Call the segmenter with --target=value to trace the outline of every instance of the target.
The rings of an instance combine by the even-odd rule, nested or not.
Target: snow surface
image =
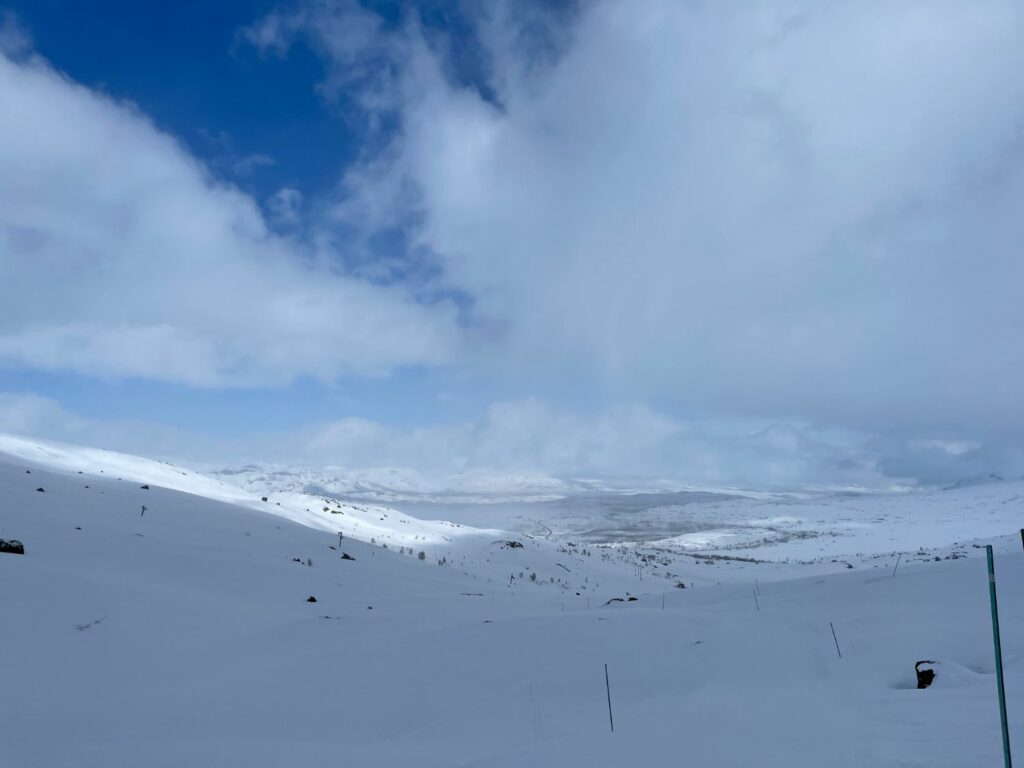
[[[0,537],[23,540],[26,555],[0,555],[0,655],[7,661],[0,704],[3,765],[20,766],[678,766],[993,766],[1002,764],[983,543],[995,542],[1009,711],[1015,747],[1024,721],[1024,562],[1019,535],[1024,489],[1014,483],[884,497],[791,499],[782,504],[746,499],[719,505],[722,530],[742,530],[752,521],[763,528],[814,532],[744,547],[742,538],[596,545],[417,520],[379,506],[348,505],[292,491],[261,501],[258,495],[171,465],[100,451],[0,436]],[[938,659],[937,683],[927,691],[914,690],[914,661]],[[609,729],[603,665],[608,664],[616,731]],[[907,551],[894,577],[895,551]]]

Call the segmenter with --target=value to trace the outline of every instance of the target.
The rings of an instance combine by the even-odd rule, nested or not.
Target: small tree
[[[424,561],[426,556],[424,551],[421,550],[417,555],[419,560]]]

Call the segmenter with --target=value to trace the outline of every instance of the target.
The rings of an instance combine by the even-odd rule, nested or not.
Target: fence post
[[[1005,768],[1011,768],[1012,764],[1006,708],[1000,634],[998,617],[997,598],[994,570],[993,549],[991,545],[986,545],[986,550],[989,584],[997,681]]]

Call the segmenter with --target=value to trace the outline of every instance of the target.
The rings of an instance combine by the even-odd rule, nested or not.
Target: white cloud
[[[552,20],[540,4],[473,5],[484,62],[465,79],[446,40],[411,16],[395,28],[349,0],[313,0],[268,16],[244,32],[250,43],[277,56],[302,39],[329,63],[323,96],[361,109],[371,136],[357,165],[340,171],[338,198],[306,201],[284,189],[268,205],[271,221],[320,219],[314,254],[269,230],[254,200],[221,183],[135,110],[73,84],[37,60],[0,60],[0,113],[20,116],[0,123],[0,363],[206,385],[283,383],[303,374],[327,380],[420,364],[444,364],[512,398],[555,391],[562,402],[628,403],[591,412],[528,398],[496,403],[478,420],[419,429],[348,419],[232,446],[238,455],[358,466],[399,465],[435,472],[484,470],[671,477],[710,484],[883,483],[894,477],[943,482],[991,470],[1021,472],[1019,386],[1024,370],[1020,210],[1024,209],[1023,7],[1013,0],[786,3],[722,5],[655,0],[582,3],[575,18]],[[413,302],[400,277],[424,253],[441,265],[438,288],[463,292],[470,334],[456,329],[451,307]],[[387,289],[330,270],[337,228],[362,231],[351,263]],[[367,261],[374,237],[398,228],[410,250]],[[682,419],[665,413],[728,414]]]
[[[469,472],[506,472],[549,473],[560,477],[651,478],[710,485],[792,486],[809,483],[884,486],[897,481],[876,469],[880,458],[867,450],[864,435],[815,429],[807,425],[765,421],[679,420],[638,403],[596,413],[560,409],[538,399],[494,403],[480,420],[422,428],[393,428],[356,417],[318,426],[304,433],[291,455],[312,463],[354,467],[396,466],[441,475]]]
[[[1024,158],[1019,127],[1024,121],[1024,7],[1011,0],[971,4],[910,0],[878,6],[855,2],[718,5],[647,0],[638,3],[600,2],[584,5],[558,59],[533,67],[513,13],[492,13],[482,26],[491,61],[493,100],[453,79],[442,45],[430,45],[412,20],[391,36],[397,75],[388,96],[374,82],[373,95],[400,118],[401,133],[384,151],[348,173],[339,215],[371,227],[392,224],[398,209],[419,224],[417,244],[440,255],[448,281],[474,296],[478,322],[491,330],[473,358],[513,376],[523,369],[579,378],[622,399],[667,398],[681,406],[728,413],[800,419],[873,430],[1024,429],[1015,383],[1024,373],[1024,349],[1016,330],[1024,326],[1024,262],[1018,254],[1024,198]],[[342,74],[360,57],[346,32],[337,32],[323,2],[311,4],[289,34],[303,29]]]
[[[21,24],[13,11],[7,9],[0,12],[0,55],[5,55],[13,59],[17,59],[27,55],[31,52],[33,46],[31,37],[28,32]]]
[[[271,215],[276,221],[285,226],[294,226],[299,221],[303,199],[303,195],[299,190],[289,187],[282,187],[269,198],[268,207]]]
[[[479,420],[403,429],[360,418],[348,418],[289,431],[216,438],[150,422],[102,420],[70,413],[53,400],[29,394],[0,392],[0,431],[124,451],[149,457],[206,462],[210,465],[259,461],[339,467],[352,470],[392,467],[440,478],[463,474],[553,476],[568,478],[594,477],[722,485],[790,486],[809,482],[887,486],[894,481],[876,470],[878,458],[865,451],[863,437],[849,434],[829,434],[801,425],[761,422],[683,422],[637,404],[602,412],[585,413],[562,409],[535,399],[494,403]]]
[[[716,487],[755,487],[852,486],[883,488],[916,484],[942,485],[995,473],[1007,478],[1024,477],[1024,452],[1018,446],[962,441],[951,438],[907,439],[768,419],[679,419],[638,403],[599,411],[573,410],[535,399],[495,402],[477,419],[423,426],[394,426],[354,416],[304,427],[227,436],[199,433],[150,421],[97,419],[70,412],[53,400],[28,393],[0,392],[0,432],[67,442],[216,468],[254,462],[361,470],[398,469],[398,476],[410,472],[441,482],[450,477],[551,476],[565,479],[598,478],[647,484],[653,481]]]
[[[255,201],[233,188],[219,183],[173,139],[157,130],[139,111],[75,84],[35,57],[18,64],[0,54],[0,113],[13,118],[0,121],[0,364],[85,373],[105,377],[140,377],[205,386],[284,384],[302,375],[332,381],[346,375],[383,375],[397,366],[440,364],[450,357],[455,333],[452,309],[443,303],[429,307],[417,304],[400,288],[380,288],[336,272],[291,241],[269,232]]]
[[[0,392],[0,432],[126,452],[148,457],[175,458],[196,458],[229,455],[228,443],[172,427],[149,422],[121,420],[105,420],[85,417],[67,410],[54,400],[27,392]]]

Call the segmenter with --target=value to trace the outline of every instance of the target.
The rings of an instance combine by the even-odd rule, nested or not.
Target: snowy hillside
[[[111,453],[5,437],[0,440],[0,538],[24,541],[25,555],[0,554],[0,597],[5,610],[0,653],[8,661],[0,704],[4,764],[14,766],[516,766],[988,766],[1001,762],[983,540],[995,542],[1010,718],[1016,734],[1024,722],[1024,558],[1016,531],[1024,518],[1022,487],[1007,483],[918,496],[803,501],[752,508],[750,500],[721,505],[722,529],[751,523],[823,535],[791,537],[750,549],[693,549],[694,540],[596,545],[416,520],[383,507],[347,505],[293,492],[262,497],[174,466]],[[936,685],[915,691],[914,662],[938,659]],[[894,577],[892,553],[911,544],[929,547],[928,556],[904,557]],[[608,665],[615,732],[610,729],[604,665]]]
[[[407,545],[449,542],[461,535],[485,535],[486,532],[467,530],[462,526],[443,521],[434,522],[412,519],[386,507],[362,504],[343,504],[335,500],[297,492],[277,493],[270,497],[241,489],[234,485],[165,463],[108,451],[27,440],[0,434],[0,453],[76,474],[108,477],[139,483],[148,483],[210,499],[268,512],[308,526],[362,540],[397,545]]]
[[[368,501],[389,502],[404,500],[494,503],[501,501],[535,501],[560,498],[568,494],[598,490],[612,490],[606,483],[594,480],[565,480],[540,474],[468,472],[449,476],[429,476],[413,470],[396,468],[354,469],[331,467],[316,469],[285,466],[248,464],[236,467],[207,469],[207,473],[256,492],[273,491],[321,493],[342,498]]]

